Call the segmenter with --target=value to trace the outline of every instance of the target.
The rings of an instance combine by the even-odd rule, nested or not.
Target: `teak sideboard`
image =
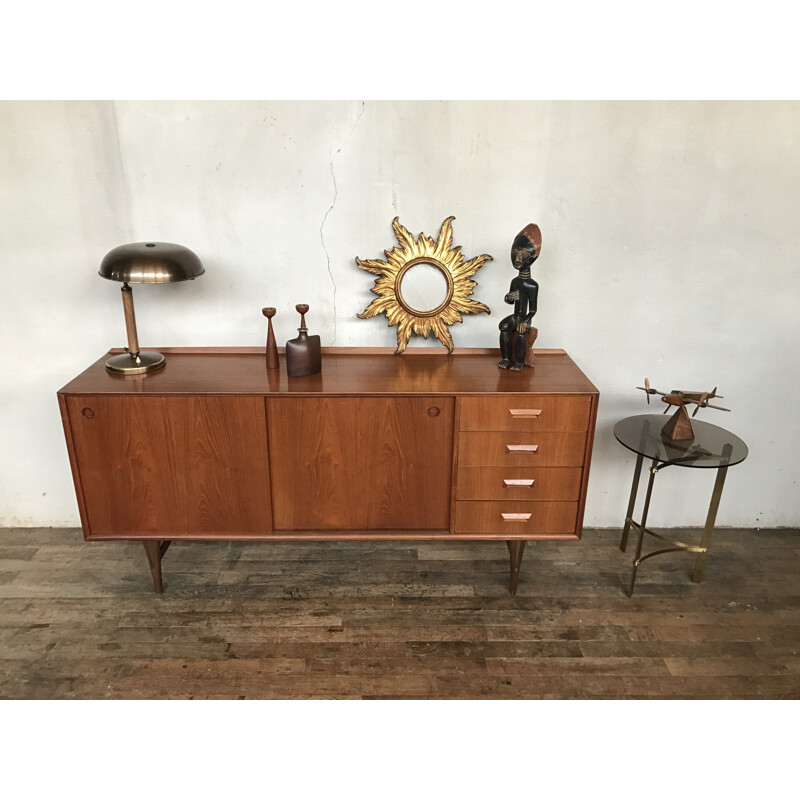
[[[504,540],[509,547],[511,572],[510,591],[515,594],[524,544],[535,539],[578,540],[581,534],[599,392],[563,350],[537,350],[535,367],[518,373],[497,369],[497,350],[458,350],[451,355],[423,348],[396,357],[389,348],[324,348],[321,374],[288,379],[282,360],[279,370],[266,370],[263,348],[164,349],[168,364],[158,372],[124,377],[105,372],[105,355],[57,393],[85,540],[142,540],[157,592],[162,592],[161,557],[173,540]]]

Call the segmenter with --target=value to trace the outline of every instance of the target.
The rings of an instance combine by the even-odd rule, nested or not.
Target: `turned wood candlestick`
[[[295,307],[297,311],[301,314],[301,323],[300,328],[306,328],[305,319],[305,315],[309,310],[309,304],[297,304]]]
[[[263,314],[268,320],[268,330],[266,344],[266,365],[267,369],[275,369],[279,368],[279,359],[277,347],[272,324],[272,318],[276,313],[276,308],[272,307],[266,307],[261,309]]]

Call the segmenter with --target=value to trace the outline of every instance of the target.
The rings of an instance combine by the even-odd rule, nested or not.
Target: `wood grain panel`
[[[578,468],[487,467],[469,467],[459,466],[456,493],[457,500],[544,500],[577,501],[580,495],[582,469]],[[505,481],[533,480],[532,486],[506,485]]]
[[[460,398],[460,430],[465,431],[503,431],[526,432],[551,431],[586,431],[589,425],[591,397],[585,396],[496,396],[466,397]],[[526,410],[542,412],[535,416],[525,416],[515,412],[521,412]]]
[[[498,356],[467,350],[449,356],[443,348],[409,356],[380,355],[356,349],[355,353],[332,353],[323,348],[321,372],[317,375],[288,379],[283,358],[279,370],[265,370],[264,349],[252,353],[233,348],[216,352],[175,352],[165,348],[167,355],[164,369],[136,378],[107,374],[104,356],[64,387],[61,392],[67,394],[184,394],[341,395],[479,394],[483,393],[516,395],[558,393],[596,394],[597,390],[570,358],[562,352],[537,355],[536,369],[515,373],[497,368]]]
[[[268,398],[267,405],[275,530],[343,530],[378,531],[382,529],[449,529],[454,398],[430,396],[423,398],[404,397],[382,398]]]
[[[596,395],[591,398],[590,420],[587,435],[582,480],[582,485],[576,524],[576,528],[579,539],[582,534],[586,501],[594,437],[596,428],[596,423],[598,407],[598,396]]]
[[[583,466],[586,443],[586,432],[538,433],[518,436],[510,432],[493,432],[461,431],[459,435],[459,466],[526,466],[554,467]],[[536,452],[508,450],[509,446],[524,445],[537,447]]]
[[[578,507],[576,502],[487,501],[458,501],[456,505],[455,520],[455,533],[516,534],[530,534],[532,538],[545,537],[549,534],[561,534],[574,533]],[[504,521],[502,514],[531,514],[527,521]]]
[[[84,537],[88,537],[89,531],[89,525],[85,499],[81,482],[81,475],[78,463],[69,415],[69,410],[66,396],[59,394],[58,399],[61,419],[65,437],[73,482],[75,490],[82,530]]]
[[[262,398],[241,397],[156,397],[70,396],[66,399],[76,461],[88,519],[87,537],[155,535],[164,539],[213,537],[220,534],[243,536],[265,534],[271,530],[266,424]]]

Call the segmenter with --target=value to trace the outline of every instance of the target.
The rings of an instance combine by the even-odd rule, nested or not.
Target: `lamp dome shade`
[[[103,259],[98,274],[107,279],[123,282],[138,283],[164,283],[190,280],[204,273],[204,269],[197,255],[189,249],[178,244],[163,242],[142,242],[121,245],[109,251]]]

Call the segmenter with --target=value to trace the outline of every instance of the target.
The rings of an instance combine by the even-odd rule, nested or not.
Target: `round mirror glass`
[[[448,298],[448,282],[440,268],[430,263],[419,263],[411,266],[404,274],[401,279],[399,288],[404,302],[411,310],[421,313],[431,312],[440,307]]]

